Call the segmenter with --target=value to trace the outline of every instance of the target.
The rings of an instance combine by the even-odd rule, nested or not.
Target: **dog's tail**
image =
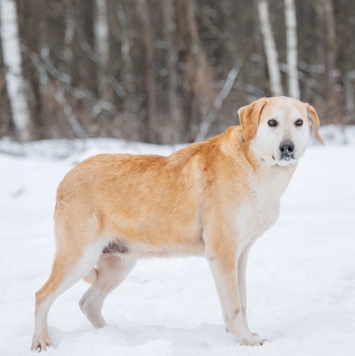
[[[94,268],[87,274],[89,275],[87,275],[83,278],[85,282],[90,283],[88,284],[93,284],[96,280],[98,276],[98,272],[96,268]]]

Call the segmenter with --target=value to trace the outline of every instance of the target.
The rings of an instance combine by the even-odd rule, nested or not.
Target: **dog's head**
[[[254,154],[259,158],[271,165],[285,166],[289,164],[295,163],[302,157],[307,145],[311,129],[312,129],[317,140],[323,145],[323,141],[319,134],[319,128],[320,124],[319,119],[315,110],[311,105],[289,97],[273,97],[269,98],[261,98],[244,107],[240,108],[238,112],[243,132],[243,137],[246,142],[250,142],[250,146]]]

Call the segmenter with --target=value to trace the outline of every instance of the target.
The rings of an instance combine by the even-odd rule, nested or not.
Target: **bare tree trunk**
[[[212,108],[213,94],[211,87],[212,77],[213,79],[212,69],[206,54],[202,46],[198,30],[196,16],[196,4],[195,0],[186,0],[187,22],[190,38],[190,43],[189,56],[187,62],[187,74],[186,74],[191,92],[192,106],[192,112],[189,123],[190,133],[189,141],[195,141],[195,139],[198,134],[199,128],[203,121],[207,119],[208,114]]]
[[[123,63],[122,78],[123,76],[126,92],[126,97],[124,101],[124,110],[130,114],[137,112],[138,108],[137,109],[135,94],[136,96],[136,86],[134,81],[133,60],[131,56],[131,46],[129,37],[128,32],[127,19],[127,15],[124,7],[121,1],[117,3],[117,9],[116,14],[118,19],[120,40],[121,46],[121,54]]]
[[[269,73],[270,87],[273,96],[279,96],[283,94],[282,87],[281,78],[278,60],[278,56],[274,37],[270,20],[268,5],[267,0],[258,0],[258,11],[262,35],[264,44],[264,48],[266,56],[267,61],[267,65]]]
[[[193,53],[198,55],[201,51],[201,47],[199,35],[195,15],[196,17],[196,4],[195,0],[186,0],[187,19],[191,38],[191,48]]]
[[[49,1],[45,0],[34,0],[36,1],[20,0],[26,3],[30,3],[27,6],[31,7],[33,12],[37,10],[39,14],[44,14],[39,16],[39,23],[38,25],[40,32],[39,31],[40,38],[36,41],[43,42],[43,46],[50,51],[49,56],[56,68],[61,71],[66,71],[70,62],[65,56],[65,40],[69,42],[73,39],[75,28],[73,18],[69,16],[70,23],[68,23],[67,15],[72,15],[70,12],[69,2],[65,0],[53,0]],[[36,2],[36,7],[32,6]],[[71,36],[69,34],[71,30]]]
[[[351,28],[348,11],[351,10],[352,5],[354,10],[354,3],[344,0],[340,0],[334,1],[326,0],[324,9],[325,11],[328,36],[327,47],[328,52],[327,61],[329,68],[329,84],[328,115],[332,122],[337,122],[344,125],[349,119],[348,115],[354,116],[354,112],[350,113],[346,111],[346,76],[354,70],[354,57],[351,58],[351,49],[353,42],[354,27]]]
[[[324,0],[322,3],[324,14],[327,33],[326,40],[326,70],[328,82],[327,89],[327,114],[331,117],[337,117],[339,123],[344,124],[345,106],[345,75],[344,71],[342,78],[339,78],[339,72],[337,69],[336,57],[337,59],[337,46],[336,31],[333,5],[332,0]],[[342,82],[341,91],[336,89],[337,83],[339,79]]]
[[[14,127],[11,113],[11,109],[8,94],[6,82],[6,68],[4,64],[3,57],[2,49],[1,16],[0,17],[0,137],[6,136],[13,137],[14,135]]]
[[[71,4],[73,13],[73,17],[75,25],[73,43],[72,41],[73,60],[71,64],[71,73],[73,80],[73,85],[78,88],[84,88],[89,90],[94,93],[97,93],[97,80],[95,60],[91,58],[94,45],[94,11],[93,2],[91,1],[72,0]]]
[[[142,33],[145,51],[144,59],[145,63],[145,79],[147,99],[147,113],[146,122],[147,126],[146,128],[148,135],[147,139],[151,142],[155,141],[157,137],[157,132],[159,124],[155,125],[154,121],[160,115],[157,111],[157,103],[156,92],[155,75],[154,40],[154,36],[151,23],[150,22],[150,7],[147,0],[137,0],[137,8],[142,26]]]
[[[164,31],[168,47],[167,50],[168,83],[169,117],[171,118],[170,133],[170,143],[177,143],[181,141],[182,127],[182,115],[178,100],[178,78],[176,70],[176,66],[178,58],[178,54],[176,48],[173,37],[176,30],[176,24],[174,20],[174,7],[173,0],[165,0],[163,3],[163,19]]]
[[[73,57],[73,44],[75,28],[74,20],[74,16],[70,2],[63,0],[35,0],[39,15],[37,28],[39,28],[38,41],[40,42],[38,48],[36,49],[38,56],[37,70],[39,74],[41,101],[40,105],[41,111],[39,118],[42,118],[47,138],[69,137],[82,136],[77,134],[74,129],[67,114],[68,110],[70,95],[67,91],[68,88],[73,82],[70,76]],[[26,0],[20,0],[29,6],[33,9],[33,2]]]
[[[109,31],[108,24],[108,18],[106,0],[95,0],[96,10],[96,20],[94,24],[95,48],[99,58],[100,64],[105,67],[107,65],[109,49],[108,36]]]
[[[21,66],[21,56],[17,17],[16,4],[13,0],[0,0],[0,7],[1,25],[3,58],[5,65],[8,69],[6,73],[6,83],[8,90],[13,120],[20,139],[25,141],[31,139],[30,122],[30,115],[26,98],[24,91],[25,87],[24,79]]]
[[[334,94],[334,87],[337,81],[336,70],[337,43],[336,36],[336,31],[334,15],[334,11],[333,7],[332,0],[317,0],[315,3],[315,7],[322,24],[323,33],[325,33],[325,38],[323,38],[325,67],[326,68],[325,72],[327,76],[327,98],[330,99]]]
[[[355,114],[354,116],[355,110],[355,71],[350,71],[352,72],[348,72],[346,77],[345,78],[345,86],[344,90],[345,94],[345,123],[354,125],[355,123]]]
[[[287,49],[287,55],[288,77],[288,95],[295,98],[300,99],[300,91],[298,79],[298,68],[297,64],[298,62],[297,39],[297,30],[296,13],[294,0],[284,0],[285,19],[286,27]]]
[[[98,60],[99,69],[98,82],[98,89],[100,98],[107,100],[109,90],[108,85],[107,71],[109,56],[109,32],[108,17],[106,0],[95,0],[96,10],[96,18],[94,24],[95,48],[97,54]]]
[[[330,90],[333,92],[337,77],[336,74],[336,55],[337,51],[336,32],[334,14],[332,0],[324,0],[322,3],[324,10],[327,32],[327,52],[326,58],[328,78],[329,82]]]
[[[341,82],[340,74],[337,70],[337,58],[338,50],[336,32],[333,4],[331,0],[318,0],[314,2],[315,8],[320,20],[321,35],[323,35],[321,45],[323,46],[324,54],[323,58],[325,69],[324,86],[325,88],[323,96],[326,103],[325,108],[325,112],[323,116],[325,119],[332,120],[335,116],[338,122],[342,122],[342,117],[343,113],[341,108],[345,106],[340,103],[343,102],[342,93],[339,85],[337,91],[337,84],[339,79]],[[342,47],[346,44],[344,42],[343,46],[339,46],[339,50],[342,51]],[[346,24],[339,24],[339,28],[340,28]],[[341,16],[340,12],[337,16]]]
[[[68,3],[63,12],[64,12],[63,20],[64,33],[62,37],[63,40],[62,45],[63,55],[63,59],[66,64],[66,67],[69,68],[71,61],[72,63],[73,55],[73,45],[75,29],[75,25],[73,13],[70,2]],[[50,29],[51,27],[51,23],[49,27]],[[55,23],[57,22],[56,20]]]

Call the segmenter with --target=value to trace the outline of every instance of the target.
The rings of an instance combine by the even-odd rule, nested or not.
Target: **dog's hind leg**
[[[108,294],[113,290],[125,279],[136,263],[136,259],[129,257],[123,257],[108,253],[102,253],[97,264],[97,276],[95,280],[81,299],[79,303],[81,309],[95,328],[105,327],[106,323],[102,316],[101,312],[104,301]]]
[[[32,344],[32,349],[37,350],[45,350],[47,346],[51,346],[51,342],[48,336],[47,318],[49,310],[56,298],[88,274],[97,261],[102,250],[102,244],[95,244],[87,245],[85,249],[77,245],[75,251],[71,251],[58,247],[51,274],[48,280],[36,294],[35,321],[35,326]]]

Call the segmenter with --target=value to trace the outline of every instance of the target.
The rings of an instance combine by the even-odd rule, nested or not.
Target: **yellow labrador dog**
[[[101,311],[106,296],[124,280],[134,266],[138,258],[153,256],[168,256],[191,255],[204,256],[209,262],[220,300],[226,327],[239,343],[245,345],[261,345],[265,341],[249,331],[246,314],[246,265],[249,251],[255,240],[274,224],[279,214],[280,198],[285,190],[306,148],[311,129],[319,142],[323,143],[318,131],[320,123],[313,106],[288,97],[260,98],[239,110],[240,126],[231,127],[222,134],[206,141],[190,145],[166,157],[149,155],[99,155],[86,160],[70,171],[59,185],[55,210],[55,233],[57,250],[50,278],[36,294],[35,325],[32,348],[42,350],[51,344],[47,328],[47,317],[49,309],[57,297],[82,278],[92,284],[80,301],[80,308],[96,328],[106,326]]]

